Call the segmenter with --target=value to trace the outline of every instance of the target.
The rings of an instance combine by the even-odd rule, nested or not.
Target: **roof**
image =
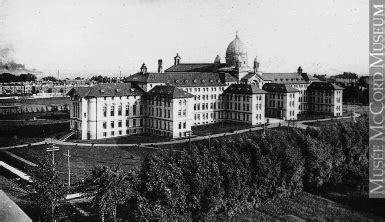
[[[101,84],[95,85],[91,87],[75,87],[70,90],[67,94],[67,95],[71,96],[76,95],[80,97],[94,97],[115,96],[127,96],[131,95],[135,96],[137,95],[141,95],[144,93],[142,90],[135,88],[131,87],[131,83],[109,83],[107,84]]]
[[[181,63],[176,65],[174,65],[164,71],[167,72],[211,72],[215,71],[216,68],[221,68],[226,66],[226,64],[224,63],[214,64],[216,63]]]
[[[260,74],[256,73],[252,72],[254,73],[250,73],[243,77],[242,79],[248,80],[253,77],[256,76],[257,76],[261,79],[264,80],[264,79]]]
[[[256,86],[248,84],[232,84],[223,92],[225,93],[242,94],[266,94],[267,92],[261,89]]]
[[[12,221],[27,222],[32,221],[21,209],[18,205],[14,202],[1,190],[0,191],[0,221],[5,222],[14,222]]]
[[[235,39],[231,42],[230,43],[227,48],[226,53],[226,57],[233,56],[231,55],[247,54],[246,48],[242,41],[240,39],[237,34],[236,35]]]
[[[147,93],[147,96],[152,97],[159,97],[174,98],[190,98],[194,97],[193,95],[185,91],[174,86],[164,86],[157,85],[159,86],[156,86]]]
[[[187,86],[224,86],[228,82],[236,82],[238,80],[228,73],[199,72],[168,72],[163,73],[139,73],[132,75],[128,77],[123,81],[127,82],[131,82],[154,83],[166,83],[166,84],[180,87]]]
[[[307,83],[307,79],[306,81],[301,74],[295,73],[263,73],[262,75],[264,79],[265,80],[270,81],[274,83],[293,84],[303,84]]]
[[[292,87],[285,84],[275,83],[267,83],[263,85],[262,89],[268,92],[276,92],[285,93],[298,92],[300,91]]]
[[[322,80],[318,79],[318,78],[306,73],[302,73],[302,77],[303,77],[305,81],[312,82],[318,82]]]
[[[328,82],[313,82],[308,86],[307,90],[343,90],[344,88],[332,83]]]

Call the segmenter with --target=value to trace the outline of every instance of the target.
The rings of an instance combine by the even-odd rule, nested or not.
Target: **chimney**
[[[259,68],[260,63],[259,62],[258,58],[256,57],[255,56],[254,63],[254,67],[253,65],[254,73],[257,73]]]
[[[141,67],[141,71],[140,71],[142,74],[147,73],[147,68],[144,62]]]
[[[177,54],[174,58],[174,65],[176,65],[180,64],[180,60],[181,58],[178,54],[177,52]]]
[[[163,73],[162,59],[159,59],[158,62],[158,73]]]
[[[301,67],[302,66],[299,66],[297,72],[298,74],[302,74],[302,70],[303,71]]]

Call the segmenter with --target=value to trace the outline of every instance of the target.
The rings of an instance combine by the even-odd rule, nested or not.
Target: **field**
[[[4,105],[8,103],[31,104],[38,105],[43,105],[62,104],[71,102],[69,97],[53,97],[51,98],[29,98],[11,99],[0,99],[0,103]]]
[[[30,113],[14,114],[4,115],[0,116],[0,120],[31,120],[35,118],[38,119],[57,120],[63,120],[67,119],[68,120],[70,118],[69,113],[58,111],[52,111],[54,112],[50,112]]]
[[[150,143],[154,143],[159,142],[170,141],[170,139],[153,135],[147,134],[138,134],[140,135],[135,135],[125,136],[110,138],[94,140],[71,140],[71,142],[86,143],[109,144],[131,144]]]
[[[4,116],[0,116],[0,146],[6,146],[29,143],[41,141],[46,137],[58,137],[64,133],[69,131],[69,114],[65,112],[61,112],[57,111],[57,112],[34,113],[16,114]],[[32,119],[36,117],[36,120]]]
[[[298,196],[272,201],[261,205],[257,210],[275,219],[290,219],[288,218],[297,219],[302,219],[306,221],[364,221],[377,220],[381,219],[373,215],[352,210],[345,205],[339,204],[330,200],[304,192],[301,192]]]
[[[70,150],[71,178],[74,183],[84,178],[91,168],[97,165],[102,165],[115,166],[120,164],[123,169],[139,168],[143,158],[148,154],[155,151],[154,149],[150,149],[134,147],[102,147],[98,146],[92,147],[64,146],[59,146],[60,150],[55,153],[55,162],[56,162],[58,171],[61,172],[63,178],[66,182],[68,177],[67,170],[67,158],[63,155],[67,153],[68,148]],[[43,145],[39,146],[34,146],[9,150],[13,153],[32,162],[37,162],[38,157],[46,156],[51,158],[51,154],[46,152],[45,149],[50,145]]]

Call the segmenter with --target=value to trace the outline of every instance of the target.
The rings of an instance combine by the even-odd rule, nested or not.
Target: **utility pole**
[[[55,175],[55,162],[54,153],[55,151],[59,151],[59,147],[54,146],[54,144],[51,145],[53,146],[46,148],[47,153],[48,152],[52,152],[52,159],[53,175]],[[53,196],[53,199],[51,203],[51,212],[52,220],[53,222],[55,221],[54,216],[55,209],[54,205],[55,199]]]
[[[71,178],[71,174],[70,161],[70,157],[71,157],[69,149],[67,149],[67,154],[65,154],[63,155],[67,157],[68,171],[68,188],[70,188]]]
[[[54,144],[52,144],[51,147],[46,148],[47,153],[48,152],[52,152],[52,159],[53,171],[55,171],[55,151],[59,151],[59,147],[54,146]]]
[[[191,151],[191,133],[192,131],[190,129],[189,134],[189,148]]]

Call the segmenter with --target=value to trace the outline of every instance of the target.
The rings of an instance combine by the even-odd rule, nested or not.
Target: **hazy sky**
[[[223,63],[227,46],[234,38],[237,29],[240,39],[246,44],[250,65],[255,56],[259,56],[262,72],[294,72],[300,64],[307,73],[336,74],[345,71],[367,74],[368,68],[368,0],[253,0],[235,1],[231,0],[211,1],[172,0],[158,1],[145,0],[139,1],[117,0],[0,0],[0,49],[9,48],[9,57],[19,63],[25,64],[27,68],[35,68],[49,74],[56,74],[57,70],[72,77],[79,75],[87,76],[91,74],[116,75],[121,70],[124,76],[137,72],[144,61],[150,71],[157,71],[157,59],[163,59],[165,68],[172,65],[175,54],[179,52],[183,62],[213,62],[216,55],[220,55]]]

